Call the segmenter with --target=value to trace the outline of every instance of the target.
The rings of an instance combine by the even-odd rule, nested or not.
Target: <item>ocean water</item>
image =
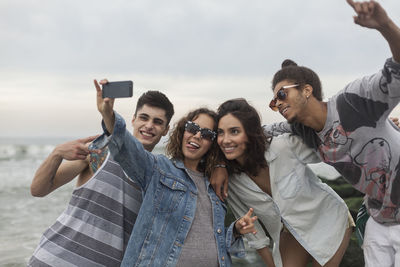
[[[30,193],[30,184],[36,170],[54,148],[55,144],[71,140],[71,138],[41,139],[0,138],[0,267],[25,266],[38,244],[42,234],[56,219],[66,207],[74,187],[74,181],[60,188],[43,198],[32,197]],[[244,260],[237,259],[234,266],[263,266],[258,256],[254,251],[250,251],[248,257]],[[154,153],[163,153],[163,147],[156,147]]]
[[[0,143],[0,252],[0,266],[25,266],[38,243],[42,233],[53,222],[66,206],[73,188],[73,184],[69,184],[45,198],[35,198],[30,195],[30,184],[36,169],[47,156],[54,148],[53,144],[62,139],[56,139],[49,141],[44,140],[10,139],[0,138]]]

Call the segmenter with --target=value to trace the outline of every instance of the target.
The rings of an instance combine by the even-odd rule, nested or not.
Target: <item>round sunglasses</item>
[[[287,93],[285,90],[285,89],[297,87],[300,85],[298,84],[292,84],[294,85],[289,85],[283,86],[279,89],[276,95],[270,102],[269,107],[274,111],[278,111],[278,107],[276,105],[277,100],[284,101],[287,97]]]
[[[191,121],[187,121],[185,124],[185,131],[186,131],[194,135],[198,133],[199,132],[202,139],[207,139],[205,140],[213,141],[216,137],[216,133],[210,129],[206,128],[202,128],[196,123]]]

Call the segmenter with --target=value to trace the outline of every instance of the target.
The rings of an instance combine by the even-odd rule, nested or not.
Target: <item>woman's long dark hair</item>
[[[241,167],[236,160],[225,160],[228,164],[231,170],[236,173],[244,171],[251,175],[256,176],[262,168],[267,167],[267,163],[264,154],[269,144],[268,140],[264,133],[261,123],[260,117],[257,111],[244,99],[233,99],[225,102],[219,106],[217,119],[219,120],[226,115],[230,114],[239,120],[243,126],[243,127],[248,139],[245,152],[245,164]]]
[[[184,156],[182,150],[182,142],[185,129],[185,125],[187,121],[192,121],[197,119],[201,113],[209,116],[213,119],[214,123],[214,127],[212,130],[216,131],[217,125],[217,114],[213,111],[206,108],[200,108],[190,112],[176,123],[168,141],[166,148],[166,152],[167,156],[177,159],[184,160]],[[213,140],[210,148],[203,158],[198,166],[198,171],[205,172],[206,175],[209,176],[217,161],[218,148],[217,145],[216,140]]]

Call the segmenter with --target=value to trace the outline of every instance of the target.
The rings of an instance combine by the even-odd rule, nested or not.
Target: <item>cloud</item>
[[[190,109],[206,104],[213,108],[226,99],[237,97],[246,97],[257,107],[266,122],[280,119],[278,115],[267,110],[267,102],[272,96],[269,88],[271,78],[284,58],[291,58],[299,64],[310,67],[320,74],[327,96],[331,96],[352,79],[375,72],[382,67],[385,60],[390,54],[387,44],[377,32],[361,28],[352,22],[353,11],[345,1],[302,1],[284,0],[280,1],[208,0],[176,0],[168,1],[154,0],[78,1],[26,0],[22,1],[2,0],[0,4],[0,31],[2,35],[0,46],[0,69],[2,80],[0,87],[0,123],[9,125],[2,135],[27,134],[50,134],[86,135],[98,130],[98,123],[84,123],[98,117],[92,97],[92,79],[106,77],[112,80],[132,79],[135,83],[135,96],[147,89],[164,90],[175,104],[178,116]],[[380,1],[392,18],[400,17],[400,2],[396,0]],[[131,115],[134,99],[121,101],[121,112],[129,119]]]
[[[3,59],[0,67],[17,69],[21,68],[30,69],[69,71],[95,71],[112,70],[124,72],[128,71],[176,74],[240,74],[251,75],[274,71],[284,57],[293,57],[312,66],[323,60],[322,71],[328,66],[331,71],[346,71],[354,69],[352,61],[344,65],[349,54],[356,58],[365,60],[365,54],[369,55],[369,61],[389,53],[385,43],[376,38],[376,33],[355,27],[351,20],[352,11],[344,1],[310,1],[306,2],[292,1],[227,1],[195,0],[179,1],[92,1],[57,1],[43,0],[39,6],[37,1],[3,1],[0,21],[3,41],[0,54]],[[399,5],[394,1],[388,1],[388,8]],[[356,38],[358,47],[351,46]]]

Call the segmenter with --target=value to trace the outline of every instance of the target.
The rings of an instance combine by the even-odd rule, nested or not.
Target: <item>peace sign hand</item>
[[[238,232],[243,235],[244,234],[251,233],[256,234],[257,232],[255,228],[254,221],[258,220],[257,219],[257,216],[255,216],[251,217],[253,212],[253,208],[250,208],[248,212],[235,223],[235,227]]]

